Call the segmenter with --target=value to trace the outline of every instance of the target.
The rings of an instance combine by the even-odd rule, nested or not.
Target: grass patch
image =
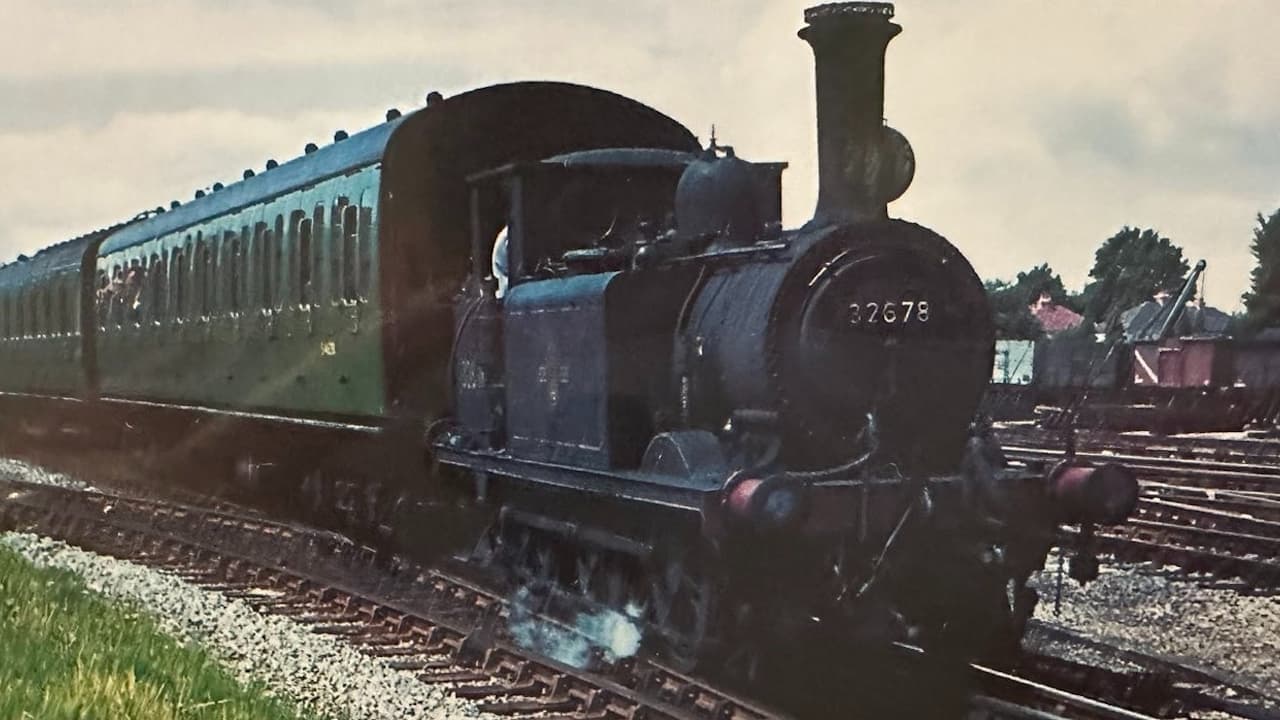
[[[78,576],[66,571],[35,567],[7,548],[0,547],[0,718],[51,720],[141,719],[280,720],[302,717],[284,701],[266,696],[262,688],[241,686],[201,648],[179,643],[159,630],[154,621],[128,604],[116,604],[88,590]]]

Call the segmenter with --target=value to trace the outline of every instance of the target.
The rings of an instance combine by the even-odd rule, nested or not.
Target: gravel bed
[[[289,699],[316,715],[354,720],[481,717],[472,704],[449,695],[443,687],[422,685],[408,672],[394,670],[334,638],[309,632],[305,626],[282,617],[262,614],[243,601],[205,590],[174,576],[139,565],[69,547],[64,543],[25,533],[0,534],[0,543],[38,565],[66,569],[79,574],[90,588],[112,598],[132,602],[154,615],[164,630],[180,638],[203,645],[242,682],[261,682],[272,692]]]
[[[0,458],[0,480],[20,481],[78,490],[93,489],[90,485],[65,474],[48,470],[39,466],[19,460],[10,458]]]
[[[1099,578],[1083,587],[1068,578],[1064,578],[1060,613],[1054,613],[1057,558],[1051,554],[1045,569],[1031,580],[1043,597],[1034,615],[1038,620],[1118,647],[1157,656],[1225,675],[1274,697],[1280,697],[1280,597],[1245,596],[1231,590],[1202,587],[1192,578],[1174,577],[1174,568],[1162,568],[1144,564],[1104,563]],[[1085,662],[1100,660],[1097,651],[1078,649],[1067,656]],[[1027,643],[1036,649],[1051,651],[1055,649],[1031,632]],[[1112,658],[1108,666],[1123,671],[1125,662]]]

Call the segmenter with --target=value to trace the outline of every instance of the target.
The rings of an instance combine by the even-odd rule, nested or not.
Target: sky
[[[698,3],[600,0],[549,0],[500,3],[481,0],[227,0],[3,1],[8,30],[0,58],[0,262],[128,217],[255,168],[297,156],[307,142],[328,142],[337,128],[353,132],[380,122],[387,108],[417,109],[430,89],[448,95],[501,81],[555,79],[602,87],[636,98],[682,121],[705,141],[713,123],[719,139],[750,160],[785,160],[784,221],[791,227],[810,217],[817,193],[812,52],[794,33],[804,24],[802,0],[704,0]],[[889,214],[930,226],[961,248],[984,278],[1005,278],[1046,261],[1076,290],[1083,286],[1099,243],[1125,225],[1153,227],[1183,247],[1189,260],[1207,259],[1207,300],[1227,310],[1237,309],[1253,263],[1248,247],[1258,215],[1280,208],[1280,95],[1274,87],[1280,63],[1280,9],[1269,0],[1187,1],[902,0],[895,19],[905,30],[888,46],[885,119],[911,141],[917,161],[915,181]]]

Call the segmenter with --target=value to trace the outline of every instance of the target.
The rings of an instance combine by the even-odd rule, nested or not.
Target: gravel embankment
[[[27,482],[78,490],[91,489],[90,485],[62,473],[52,471],[24,461],[10,458],[0,458],[0,481],[6,480]]]
[[[139,565],[91,553],[46,538],[23,533],[0,534],[0,543],[40,566],[63,568],[80,575],[90,588],[109,597],[132,602],[157,617],[162,627],[176,636],[206,646],[241,682],[261,682],[271,691],[316,714],[353,720],[479,717],[473,705],[448,695],[442,687],[422,685],[406,672],[394,670],[331,637],[312,634],[304,626],[282,617],[261,614],[248,604],[196,586],[175,577]]]
[[[1119,647],[1157,656],[1230,676],[1269,695],[1280,696],[1280,597],[1245,596],[1232,590],[1207,588],[1148,565],[1104,563],[1098,579],[1084,587],[1068,578],[1063,581],[1060,613],[1054,614],[1056,556],[1051,556],[1044,570],[1031,580],[1043,597],[1036,611],[1037,619]],[[1077,658],[1088,663],[1100,659],[1082,651]]]

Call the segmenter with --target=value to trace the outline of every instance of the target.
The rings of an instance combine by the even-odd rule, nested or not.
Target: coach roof
[[[426,183],[436,187],[430,192],[443,203],[453,203],[452,188],[465,192],[464,179],[472,161],[488,163],[490,154],[499,157],[498,163],[532,159],[504,147],[554,155],[567,145],[609,147],[612,142],[695,151],[698,147],[695,137],[678,122],[630,98],[587,86],[551,81],[528,81],[488,86],[465,92],[353,135],[124,229],[104,242],[98,254],[106,255],[270,200],[276,197],[384,160],[394,177],[388,179],[393,185],[412,181],[407,192],[422,192]],[[534,136],[553,118],[560,124],[549,140]],[[399,171],[392,171],[393,155],[411,154]],[[429,168],[422,168],[423,153],[441,155]],[[503,133],[505,141],[492,144],[492,133]],[[578,142],[568,143],[569,136],[580,138]]]
[[[17,260],[6,265],[0,266],[0,288],[12,287],[20,285],[27,281],[44,277],[69,268],[79,268],[84,253],[89,244],[100,239],[117,230],[121,225],[117,225],[106,228],[99,229],[41,250],[33,256],[23,260]]]
[[[296,158],[271,169],[207,194],[120,232],[101,246],[100,254],[105,255],[255,204],[336,175],[380,161],[387,143],[395,129],[410,116],[402,116]]]

